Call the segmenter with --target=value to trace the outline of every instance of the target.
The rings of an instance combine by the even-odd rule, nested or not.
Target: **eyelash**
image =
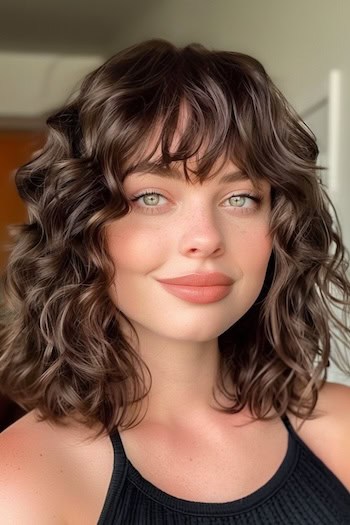
[[[241,197],[248,198],[255,202],[254,208],[236,208],[232,206],[233,209],[243,210],[238,213],[244,214],[251,213],[254,209],[258,208],[258,207],[262,200],[262,198],[259,194],[255,195],[250,193],[243,193],[241,194],[233,194],[225,200],[228,200],[234,197]],[[161,197],[166,198],[161,194],[157,192],[151,191],[145,191],[140,194],[135,195],[130,198],[131,202],[137,202],[138,200],[146,195],[157,195]],[[146,206],[140,208],[150,214],[155,214],[160,213],[158,206]]]

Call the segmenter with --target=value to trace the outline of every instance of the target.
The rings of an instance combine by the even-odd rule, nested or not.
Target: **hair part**
[[[111,300],[108,290],[115,276],[115,268],[106,248],[105,226],[129,212],[129,204],[123,189],[123,178],[138,164],[147,162],[163,168],[182,162],[187,180],[191,171],[201,182],[211,175],[218,159],[230,159],[257,185],[262,179],[270,182],[272,190],[270,233],[273,237],[273,250],[260,296],[246,314],[218,338],[221,359],[218,386],[233,403],[225,412],[237,413],[247,406],[256,417],[264,419],[273,406],[280,417],[288,410],[299,416],[312,417],[319,390],[326,380],[330,357],[349,376],[350,366],[345,353],[341,363],[331,348],[340,333],[349,349],[349,297],[350,283],[346,274],[349,264],[349,253],[344,246],[338,216],[316,169],[318,150],[314,135],[288,103],[257,60],[242,53],[209,50],[199,44],[177,47],[163,40],[151,40],[131,47],[113,56],[84,79],[79,90],[57,111],[47,119],[47,142],[32,160],[18,169],[15,178],[17,189],[28,210],[28,221],[13,228],[13,244],[3,281],[0,364],[0,390],[26,410],[37,409],[43,418],[63,424],[65,417],[74,416],[88,426],[101,424],[101,433],[110,433],[118,426],[126,428],[134,424],[138,416],[129,409],[147,397],[146,374],[151,385],[151,372],[121,331],[119,315],[132,326]],[[225,373],[229,373],[237,390],[233,398],[223,387]],[[340,306],[344,314],[343,323],[334,315],[333,306]],[[187,162],[196,158],[196,170],[190,170]],[[154,147],[148,155],[144,146],[152,143]],[[337,297],[331,293],[330,286],[335,288]]]

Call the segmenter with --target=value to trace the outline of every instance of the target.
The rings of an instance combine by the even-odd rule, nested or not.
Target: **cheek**
[[[131,270],[144,272],[153,265],[162,252],[161,237],[154,232],[154,230],[136,228],[131,225],[125,225],[120,224],[116,225],[111,225],[107,233],[107,244],[108,250],[112,257],[117,269],[124,270]]]
[[[237,243],[237,247],[239,246],[242,248],[238,256],[236,248],[234,257],[237,265],[237,273],[236,294],[240,298],[241,309],[241,316],[252,306],[257,299],[261,291],[265,279],[269,261],[271,257],[273,246],[272,240],[266,231],[254,232],[245,235],[244,243]]]
[[[240,256],[241,266],[242,270],[247,273],[251,272],[254,273],[264,274],[272,252],[273,245],[273,241],[266,228],[260,228],[255,230],[244,236],[243,245]]]

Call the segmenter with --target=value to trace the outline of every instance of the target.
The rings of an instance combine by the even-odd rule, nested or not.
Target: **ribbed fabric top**
[[[272,478],[260,488],[249,495],[240,499],[223,503],[196,502],[182,499],[169,495],[145,479],[133,466],[127,458],[118,432],[111,435],[114,451],[114,468],[103,508],[97,525],[217,525],[221,524],[240,525],[350,525],[350,492],[330,470],[307,446],[295,432],[288,418],[285,415],[282,419],[288,431],[288,446],[286,454],[280,466]]]

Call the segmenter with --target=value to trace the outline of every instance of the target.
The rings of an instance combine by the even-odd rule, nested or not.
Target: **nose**
[[[219,256],[224,253],[224,236],[218,220],[213,211],[208,209],[208,206],[193,206],[189,211],[184,218],[181,230],[180,245],[180,251],[182,255],[189,257],[201,258]]]

